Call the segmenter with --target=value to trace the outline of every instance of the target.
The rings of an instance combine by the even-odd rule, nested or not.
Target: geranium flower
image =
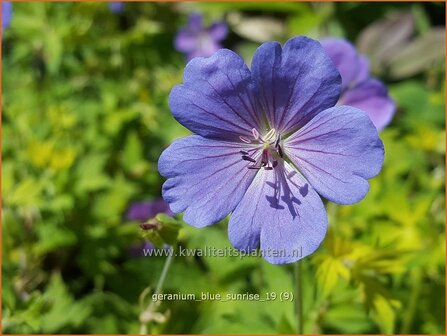
[[[222,22],[216,22],[208,27],[204,27],[203,24],[202,15],[198,13],[194,13],[189,16],[187,25],[179,30],[175,38],[174,43],[176,50],[185,54],[188,61],[195,57],[201,56],[206,57],[210,56],[222,47],[220,42],[224,40],[228,33],[228,28],[226,24]]]
[[[391,121],[396,109],[394,101],[389,97],[387,87],[380,81],[370,77],[369,70],[369,64],[366,57],[358,53],[354,46],[345,40],[336,38],[328,38],[321,40],[323,46],[338,69],[342,78],[342,93],[340,99],[339,104],[347,105],[359,108],[367,113],[378,130],[382,130]]]
[[[152,201],[147,201],[135,202],[130,205],[127,211],[126,218],[133,221],[139,221],[143,222],[154,217],[160,213],[165,213],[169,215],[174,214],[170,210],[168,204],[162,199],[157,199]]]
[[[369,188],[368,180],[378,174],[383,162],[384,149],[376,129],[365,112],[353,107],[336,106],[341,90],[341,76],[319,42],[305,37],[294,37],[283,46],[276,42],[263,43],[255,53],[250,71],[239,56],[230,50],[222,49],[209,58],[195,58],[185,68],[184,83],[174,87],[168,100],[175,119],[196,134],[175,141],[162,154],[159,160],[159,172],[168,179],[163,186],[163,196],[174,213],[184,212],[184,222],[199,228],[218,222],[232,212],[229,222],[229,239],[235,248],[250,251],[258,248],[266,260],[272,263],[284,263],[293,262],[314,252],[324,238],[327,228],[327,215],[320,195],[331,201],[342,204],[356,203],[366,196]]]
[[[10,24],[12,17],[12,4],[9,2],[2,2],[2,29],[5,30]]]

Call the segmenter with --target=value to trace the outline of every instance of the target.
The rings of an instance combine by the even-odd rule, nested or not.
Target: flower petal
[[[224,40],[228,33],[228,25],[223,22],[215,22],[217,23],[213,23],[208,29],[208,32],[213,40],[217,42]]]
[[[368,79],[369,77],[369,61],[367,57],[360,54],[359,58],[359,62],[357,68],[357,73],[354,79],[355,84],[356,83],[360,83]]]
[[[369,67],[367,59],[359,54],[353,45],[344,39],[334,38],[326,38],[321,40],[321,43],[327,53],[339,71],[342,78],[342,84],[343,90],[354,84],[358,83],[366,79],[369,75]]]
[[[349,106],[339,106],[321,112],[305,126],[287,139],[284,145],[285,153],[298,168],[316,190],[324,197],[331,201],[341,204],[353,204],[363,199],[369,189],[368,179],[377,175],[382,167],[384,156],[384,149],[376,129],[365,112]]]
[[[184,76],[184,84],[178,85],[173,88],[169,97],[170,107],[175,118],[186,127],[195,133],[211,139],[238,141],[240,135],[252,137],[252,128],[261,129],[260,117],[256,111],[254,93],[254,86],[249,69],[238,55],[228,49],[221,49],[209,58],[195,58],[186,65]]]
[[[189,53],[190,53],[196,50],[199,44],[198,37],[190,32],[185,30],[181,30],[176,36],[174,42],[175,49],[180,52]]]
[[[200,41],[198,41],[198,46],[194,51],[190,52],[187,56],[188,61],[192,60],[195,57],[209,57],[211,56],[221,48],[220,44],[212,39],[210,36],[205,36],[207,37],[202,37]]]
[[[10,2],[6,2],[2,1],[2,28],[4,29],[9,26],[12,18],[12,10],[13,12],[12,3]]]
[[[318,247],[326,234],[327,226],[327,217],[322,200],[301,174],[293,170],[289,165],[283,161],[272,171],[263,170],[259,171],[244,197],[231,216],[229,223],[229,238],[232,244],[237,248],[248,252],[260,246],[260,250],[264,258],[271,263],[279,264],[294,262],[314,252]]]
[[[391,121],[396,109],[395,103],[388,94],[387,89],[383,83],[375,79],[369,79],[349,90],[343,94],[340,100],[340,104],[352,106],[360,109],[366,112],[378,130],[382,130]]]
[[[157,200],[149,201],[135,202],[130,205],[127,212],[126,217],[128,220],[139,221],[143,222],[155,216],[160,213],[165,213],[169,215],[173,215],[169,208],[168,204],[162,199],[155,199]]]
[[[198,12],[193,12],[195,13],[191,13],[188,17],[188,22],[185,28],[186,30],[187,28],[190,32],[195,33],[197,34],[201,32],[203,28],[203,19],[202,14]]]
[[[171,210],[175,213],[185,212],[183,218],[187,223],[196,227],[203,227],[215,223],[222,219],[234,209],[241,199],[255,175],[256,171],[247,168],[247,162],[242,160],[239,151],[247,149],[238,144],[210,140],[199,136],[193,135],[178,140],[171,144],[161,155],[158,166],[160,174],[168,179],[163,186],[163,198],[169,203]]]
[[[272,127],[281,132],[293,131],[304,125],[318,113],[327,108],[334,106],[339,98],[341,87],[341,79],[339,73],[319,42],[302,36],[289,39],[282,50],[278,42],[267,42],[260,46],[255,53],[252,64],[252,71],[257,87],[258,95],[262,106]]]

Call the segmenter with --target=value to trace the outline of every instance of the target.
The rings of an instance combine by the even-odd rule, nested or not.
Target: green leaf
[[[145,163],[143,160],[143,150],[141,142],[136,132],[132,132],[128,134],[123,153],[122,151],[121,160],[123,165],[128,171],[132,172],[136,170],[141,169],[140,167]]]
[[[393,334],[395,328],[396,316],[395,312],[391,305],[389,301],[382,296],[378,295],[374,298],[373,306],[374,312],[373,316],[379,326],[382,333],[387,334]]]
[[[38,243],[34,247],[34,252],[38,255],[43,255],[47,253],[61,248],[64,248],[75,245],[77,241],[75,234],[71,231],[66,228],[57,226],[53,223],[47,223],[40,223],[37,227],[37,232],[39,239]]]
[[[44,45],[44,56],[47,63],[48,69],[51,74],[56,74],[59,70],[61,62],[63,49],[63,44],[62,39],[57,30],[52,27],[47,27],[45,34],[45,39],[43,39]]]
[[[83,156],[82,160],[80,160],[76,170],[76,175],[78,180],[75,186],[75,190],[80,194],[86,194],[84,193],[102,189],[106,187],[111,183],[111,179],[103,173],[107,158],[107,154],[91,153]]]
[[[326,257],[318,267],[316,275],[319,289],[320,290],[319,294],[321,294],[324,298],[330,295],[334,289],[340,276],[342,276],[347,279],[349,276],[349,271],[346,267],[341,260],[334,258],[330,257]]]
[[[47,303],[48,307],[48,311],[41,315],[41,328],[44,333],[55,333],[63,331],[63,328],[69,326],[73,328],[82,324],[91,315],[91,308],[82,301],[75,301],[63,281],[62,277],[58,273],[54,273],[51,278],[47,289],[43,296]]]
[[[14,189],[11,194],[5,196],[5,202],[11,205],[24,206],[31,206],[37,204],[39,201],[38,197],[41,191],[42,187],[42,182],[38,181],[31,177],[28,177],[22,181],[18,183],[18,184]]]
[[[328,308],[328,311],[324,315],[322,323],[325,328],[334,329],[339,332],[343,332],[351,334],[361,334],[370,332],[372,325],[371,321],[369,319],[363,306],[353,303],[342,303]]]

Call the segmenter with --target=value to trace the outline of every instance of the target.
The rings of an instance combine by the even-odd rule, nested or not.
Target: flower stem
[[[169,269],[172,262],[173,256],[174,254],[172,248],[171,249],[170,253],[169,253],[162,270],[162,272],[161,274],[155,290],[155,294],[160,294],[162,287]]]
[[[302,298],[302,261],[300,260],[295,263],[294,267],[296,291],[295,299],[296,305],[297,327],[297,334],[303,334],[303,321]]]
[[[156,286],[154,293],[157,297],[161,292],[162,288],[172,261],[174,254],[174,252],[172,248],[171,248],[166,259],[163,267],[162,272]],[[156,301],[151,301],[149,305],[147,307],[140,315],[141,324],[140,327],[140,335],[144,335],[148,333],[147,325],[151,322],[149,321],[145,321],[143,317],[143,320],[141,317],[147,316],[151,314],[154,310],[156,308],[154,302]]]

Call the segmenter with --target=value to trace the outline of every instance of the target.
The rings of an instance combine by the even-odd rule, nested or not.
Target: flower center
[[[266,170],[273,170],[278,164],[278,160],[283,159],[283,152],[281,146],[281,136],[275,129],[271,129],[265,136],[261,136],[257,130],[254,127],[252,130],[253,138],[251,139],[241,136],[240,135],[240,140],[248,144],[258,144],[261,146],[256,148],[250,153],[249,151],[241,150],[242,160],[252,163],[247,166],[248,169],[259,169],[263,168]]]

